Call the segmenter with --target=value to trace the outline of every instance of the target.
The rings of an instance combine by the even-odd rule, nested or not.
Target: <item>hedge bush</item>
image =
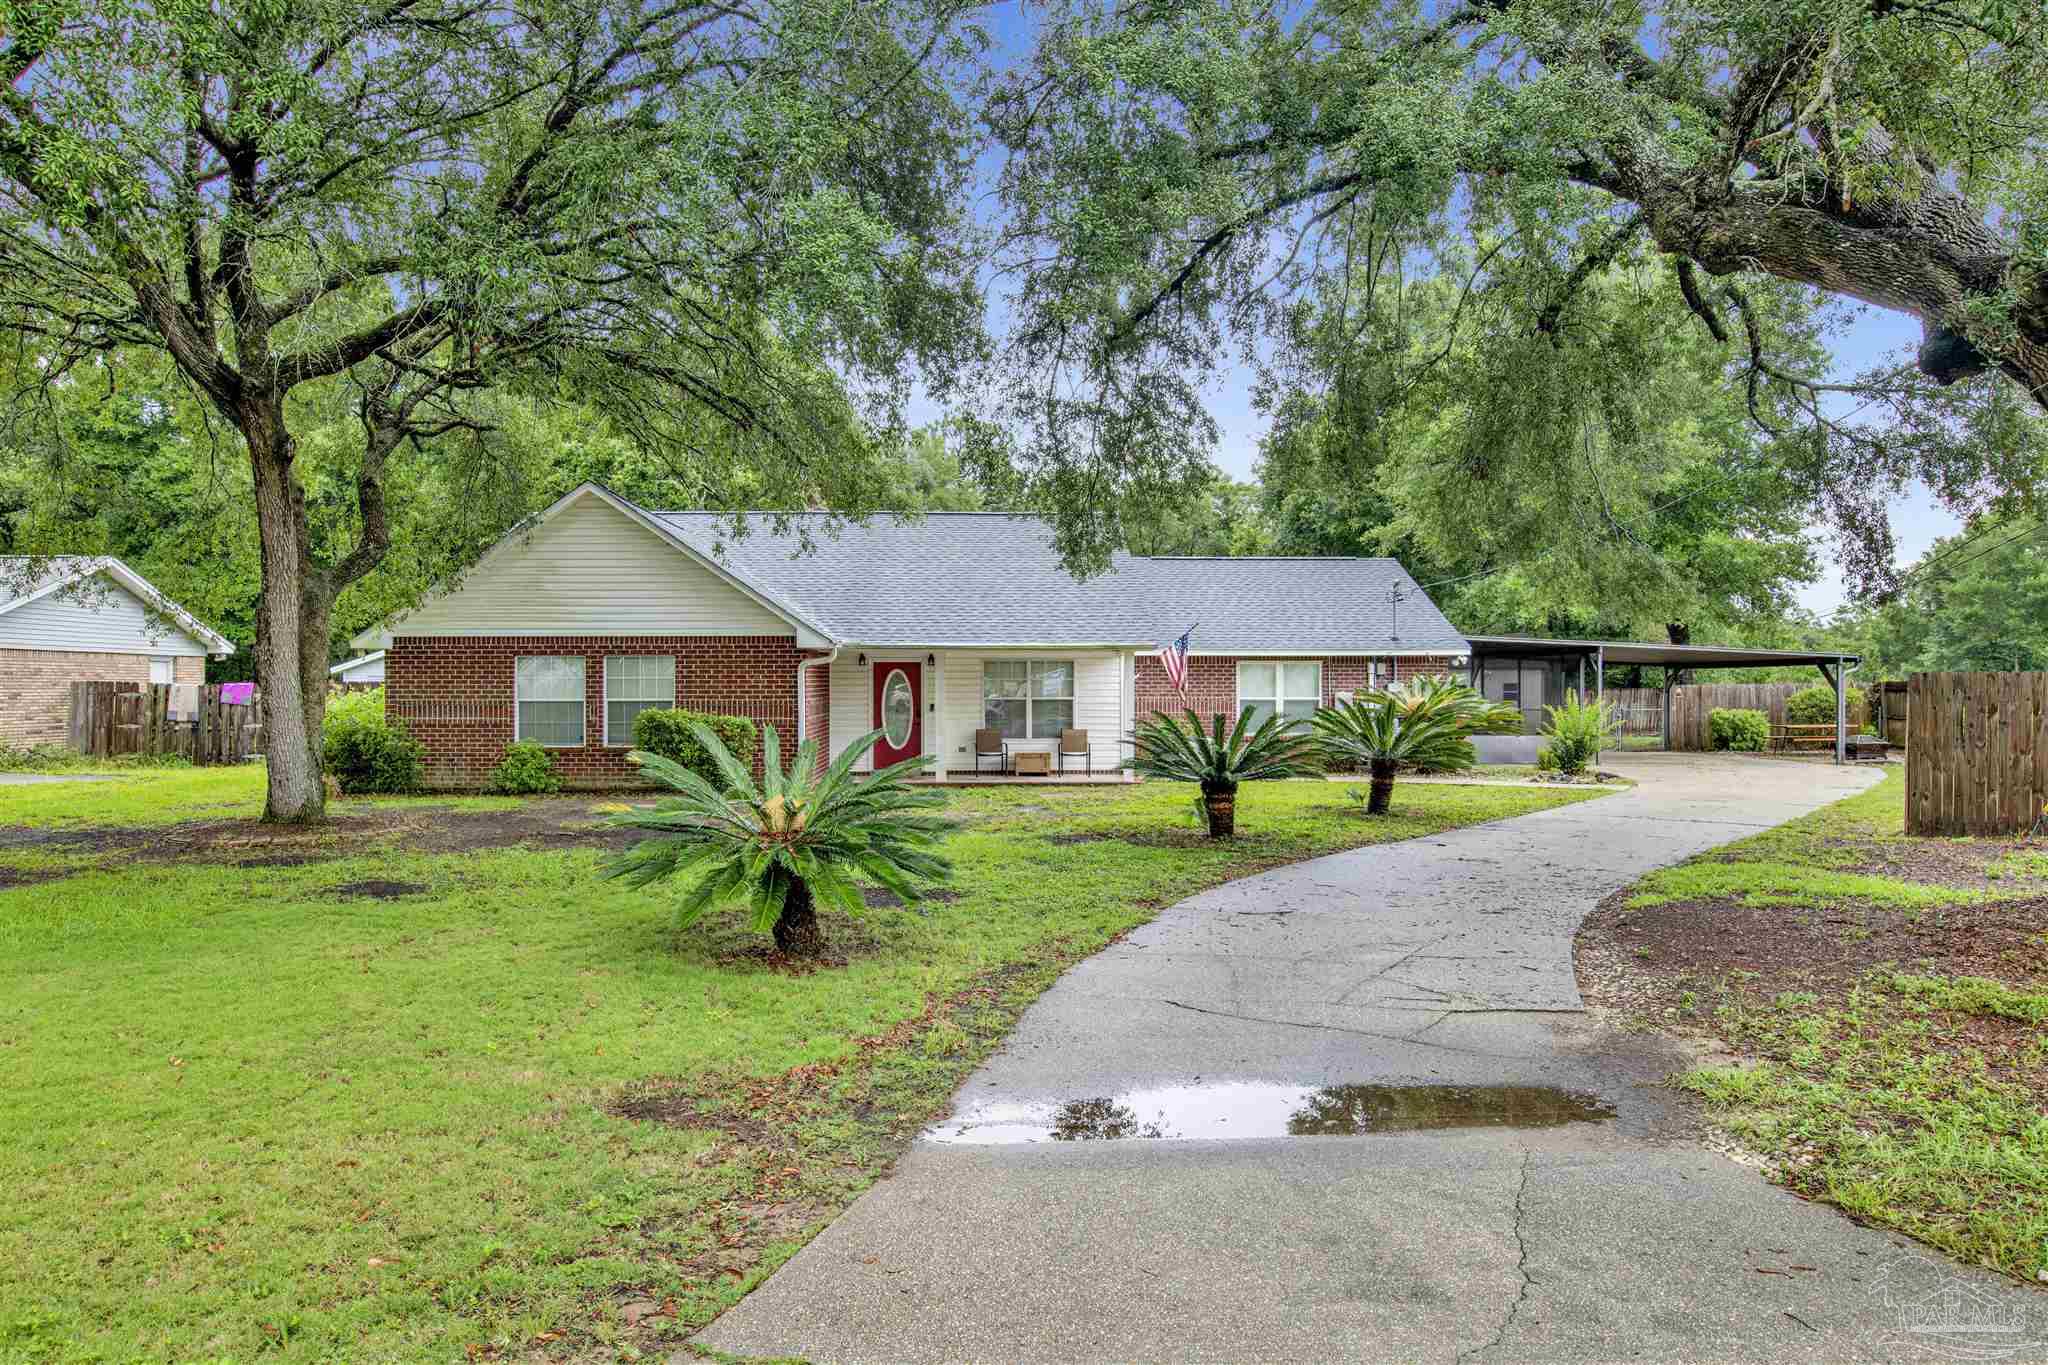
[[[1836,718],[1834,689],[1825,685],[1817,684],[1789,695],[1784,704],[1787,724],[1804,725],[1833,724]],[[1866,694],[1863,688],[1851,686],[1846,690],[1847,709],[1852,714],[1865,705]]]
[[[562,789],[563,783],[545,747],[535,741],[517,741],[507,746],[500,763],[494,770],[489,782],[489,790],[495,793],[517,795],[557,793]]]
[[[423,780],[424,747],[401,727],[385,719],[383,687],[339,696],[328,705],[323,726],[322,743],[323,766],[344,794],[393,794],[418,790]]]
[[[1760,752],[1767,748],[1770,736],[1770,723],[1764,711],[1736,708],[1717,708],[1710,713],[1709,726],[1713,749],[1752,752]]]
[[[636,748],[663,756],[689,770],[715,778],[715,767],[688,728],[698,722],[710,729],[739,762],[751,768],[759,745],[754,722],[744,717],[696,711],[684,708],[642,710],[634,719],[633,736]]]
[[[1567,691],[1564,705],[1546,706],[1547,720],[1543,733],[1547,741],[1541,755],[1547,756],[1556,771],[1567,776],[1579,776],[1592,764],[1602,750],[1617,746],[1621,729],[1612,706],[1603,698],[1585,700],[1573,689]]]

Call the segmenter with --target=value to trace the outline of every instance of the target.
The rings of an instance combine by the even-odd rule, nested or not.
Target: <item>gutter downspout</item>
[[[810,668],[820,666],[828,667],[837,660],[843,646],[835,643],[829,652],[823,655],[803,659],[797,664],[795,681],[796,695],[796,744],[800,747],[807,735],[807,712],[808,692],[805,675]],[[823,748],[823,756],[829,764],[830,758],[830,737],[828,724],[828,731]]]

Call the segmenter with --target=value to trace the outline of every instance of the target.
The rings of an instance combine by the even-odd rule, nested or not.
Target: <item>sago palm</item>
[[[1473,766],[1477,756],[1468,737],[1476,720],[1470,702],[1445,689],[1424,698],[1397,689],[1367,693],[1333,707],[1319,708],[1311,720],[1323,749],[1333,765],[1347,763],[1366,770],[1371,776],[1367,812],[1375,815],[1387,813],[1399,767],[1405,763],[1431,771],[1457,771]]]
[[[709,728],[699,723],[690,730],[713,763],[719,782],[644,750],[628,756],[643,772],[676,792],[650,809],[618,813],[608,822],[654,832],[611,861],[602,873],[640,887],[687,871],[698,874],[678,905],[678,924],[687,926],[717,904],[735,901],[751,910],[755,931],[770,931],[783,953],[815,957],[824,946],[817,907],[858,915],[866,906],[855,874],[870,877],[909,906],[920,901],[923,885],[948,880],[952,866],[933,848],[951,824],[926,813],[946,800],[942,792],[909,784],[930,758],[913,758],[866,776],[851,771],[882,735],[878,730],[853,743],[821,774],[817,773],[818,745],[809,740],[797,749],[788,773],[779,766],[779,738],[773,726],[762,727],[762,780],[758,783]]]
[[[1412,714],[1421,711],[1435,713],[1448,710],[1458,717],[1462,731],[1468,735],[1502,735],[1523,733],[1524,717],[1519,707],[1508,703],[1490,700],[1473,687],[1446,675],[1414,677],[1383,690],[1401,701],[1404,710]]]
[[[1182,720],[1160,711],[1133,732],[1134,770],[1142,776],[1200,784],[1200,802],[1212,839],[1233,835],[1236,790],[1243,782],[1317,775],[1319,771],[1314,743],[1296,730],[1294,719],[1276,713],[1254,729],[1250,724],[1254,709],[1246,707],[1227,734],[1223,715],[1215,715],[1211,728],[1205,732],[1200,716],[1190,708]]]

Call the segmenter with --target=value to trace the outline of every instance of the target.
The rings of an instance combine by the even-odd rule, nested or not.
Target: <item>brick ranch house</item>
[[[118,559],[107,557],[51,557],[39,562],[20,557],[0,557],[0,743],[22,746],[65,742],[69,709],[69,684],[78,680],[142,683],[203,683],[206,657],[232,653],[232,643],[194,618]]]
[[[630,782],[631,719],[643,708],[677,706],[744,716],[777,726],[785,758],[807,737],[832,756],[869,730],[885,729],[880,761],[928,753],[949,774],[975,771],[974,731],[998,728],[1012,751],[1054,751],[1063,727],[1087,730],[1093,771],[1115,773],[1127,759],[1125,739],[1139,717],[1184,704],[1168,683],[1158,650],[1193,625],[1189,703],[1205,714],[1235,714],[1247,704],[1301,714],[1372,682],[1447,670],[1469,647],[1399,565],[1390,559],[1117,557],[1109,572],[1078,582],[1061,567],[1045,522],[1003,513],[946,513],[830,529],[820,514],[735,519],[717,513],[647,511],[601,487],[586,483],[506,537],[454,586],[354,642],[384,652],[387,711],[424,743],[430,784],[453,789],[480,785],[514,739],[538,739],[571,785],[598,787]]]

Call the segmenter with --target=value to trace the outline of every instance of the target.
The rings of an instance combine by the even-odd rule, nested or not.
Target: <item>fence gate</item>
[[[1906,831],[1918,835],[2005,835],[2028,832],[2040,822],[2048,794],[2048,673],[1933,672],[1912,674],[1908,681]]]

